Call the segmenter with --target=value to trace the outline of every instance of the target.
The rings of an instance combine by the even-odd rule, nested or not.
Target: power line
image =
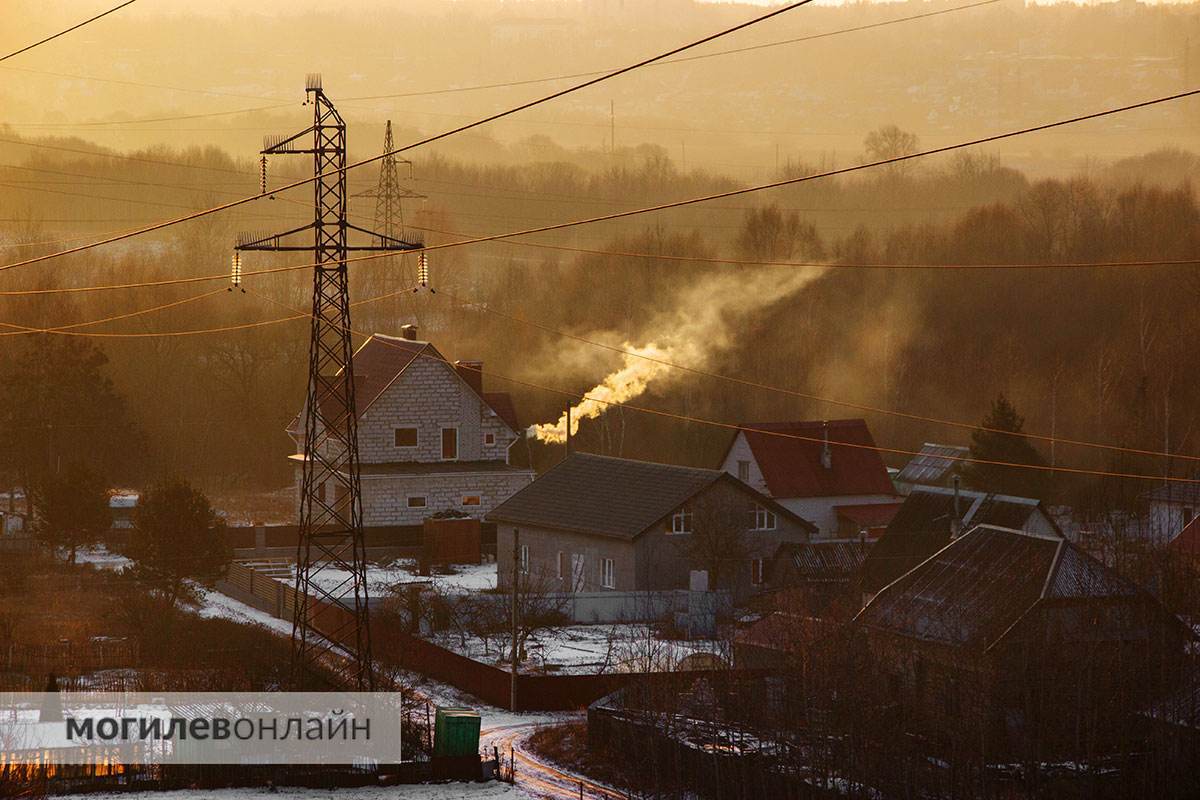
[[[184,87],[93,76],[63,73],[24,67],[7,66],[2,69],[75,80],[107,83],[142,88],[162,89],[179,92],[257,100],[269,100],[273,101],[279,98],[263,95],[251,95],[207,89]]]
[[[143,315],[154,313],[192,303],[213,296],[226,293],[226,289],[217,289],[167,303],[103,318],[48,328],[36,328],[18,325],[13,323],[0,322],[0,327],[11,329],[0,333],[0,337],[36,333],[60,333]]]
[[[54,145],[17,139],[0,138],[0,144],[9,144],[39,149],[77,154],[95,157],[158,165],[219,172],[244,176],[251,178],[255,177],[255,172],[224,167],[216,167],[155,159],[128,155]]]
[[[997,3],[1002,0],[983,0],[959,6],[825,32],[714,52],[663,60],[654,65],[675,64],[707,59],[824,39],[968,10]],[[529,79],[471,86],[341,98],[343,102],[357,102],[450,94],[490,89],[515,87],[604,75],[617,68],[612,68]],[[9,67],[27,72],[71,79],[93,81],[147,88],[249,99],[272,100],[277,98],[261,95],[251,95],[175,86],[61,73],[25,68]],[[51,128],[105,126],[132,123],[173,121],[226,114],[247,113],[284,107],[280,105],[211,114],[189,115],[154,119],[83,123],[18,123],[12,127],[46,127]],[[756,131],[712,131],[739,133],[768,133],[782,136],[788,132]],[[683,130],[667,128],[638,128],[653,130]],[[583,126],[593,123],[576,123]]]
[[[737,431],[750,430],[766,435],[823,444],[825,439],[752,428],[738,424],[702,418],[606,400],[498,374],[471,366],[467,368],[480,374],[512,383],[569,397],[574,401],[588,400],[607,406],[614,406],[673,419]],[[1167,481],[1184,484],[1200,484],[1200,479],[1194,479],[1069,467],[1027,464],[997,460],[968,457],[946,456],[951,461],[1038,471],[1157,481]],[[857,443],[830,441],[829,445],[898,455],[915,456],[922,455],[919,451],[882,447]],[[308,317],[312,315],[248,289],[247,293]],[[452,366],[446,358],[423,353],[417,355]],[[381,343],[400,349],[404,346],[385,339],[379,339]],[[369,333],[351,328],[350,332],[363,337],[371,337]]]
[[[1027,432],[1014,432],[985,425],[933,417],[826,397],[686,366],[617,346],[610,345],[557,329],[530,319],[507,314],[488,303],[479,303],[460,298],[443,289],[438,292],[452,300],[506,320],[535,328],[551,334],[629,357],[633,357],[673,369],[707,378],[724,381],[751,388],[760,389],[813,401],[849,408],[859,411],[958,428],[1014,436],[1021,436],[1040,441],[1163,458],[1174,458],[1191,461],[1200,461],[1200,456],[1148,450]]]
[[[0,57],[0,63],[51,41],[118,11],[136,2],[136,0],[126,0],[126,1],[110,9],[45,38]]]
[[[984,0],[965,5],[888,20],[756,45],[724,50],[660,61],[657,65],[674,64],[706,59],[828,38],[967,10],[996,3],[1001,0]],[[422,90],[410,92],[342,98],[346,101],[365,101],[439,95],[502,88],[515,87],[602,75],[609,70],[596,70],[531,79],[433,90]]]
[[[800,0],[755,18],[612,72],[515,107],[391,151],[347,165],[346,170],[372,163],[392,155],[448,137],[586,88],[711,41],[755,25],[812,2],[814,0]],[[277,192],[312,183],[329,175],[314,175],[274,189],[180,217],[148,226],[136,232],[122,234],[100,241],[2,266],[0,270],[31,264],[109,244],[195,219],[245,204]]]

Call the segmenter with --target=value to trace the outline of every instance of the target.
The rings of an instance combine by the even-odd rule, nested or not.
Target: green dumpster
[[[461,707],[437,707],[434,736],[434,757],[452,757],[477,756],[479,751],[480,725],[480,714],[473,709]]]

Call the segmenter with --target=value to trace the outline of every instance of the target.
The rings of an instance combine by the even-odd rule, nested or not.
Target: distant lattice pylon
[[[400,186],[398,175],[398,163],[405,163],[409,168],[411,177],[412,164],[409,160],[396,159],[391,120],[386,123],[384,147],[385,155],[381,162],[380,172],[376,190],[366,192],[364,196],[375,196],[376,203],[374,223],[375,230],[391,238],[400,238],[404,228],[402,200],[423,198],[425,196]]]

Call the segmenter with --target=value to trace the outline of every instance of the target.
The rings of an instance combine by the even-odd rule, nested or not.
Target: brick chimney
[[[417,326],[413,324],[404,324],[400,329],[402,338],[406,340],[415,341],[417,340]]]
[[[458,360],[454,362],[454,367],[463,380],[473,388],[476,393],[482,395],[482,377],[483,362],[471,360]]]

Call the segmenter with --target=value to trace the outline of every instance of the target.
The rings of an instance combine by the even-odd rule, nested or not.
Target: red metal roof
[[[770,495],[775,498],[822,497],[846,495],[895,494],[891,480],[864,420],[845,420],[756,423],[740,426],[766,482]],[[830,443],[831,469],[824,468],[821,458],[826,432]]]

